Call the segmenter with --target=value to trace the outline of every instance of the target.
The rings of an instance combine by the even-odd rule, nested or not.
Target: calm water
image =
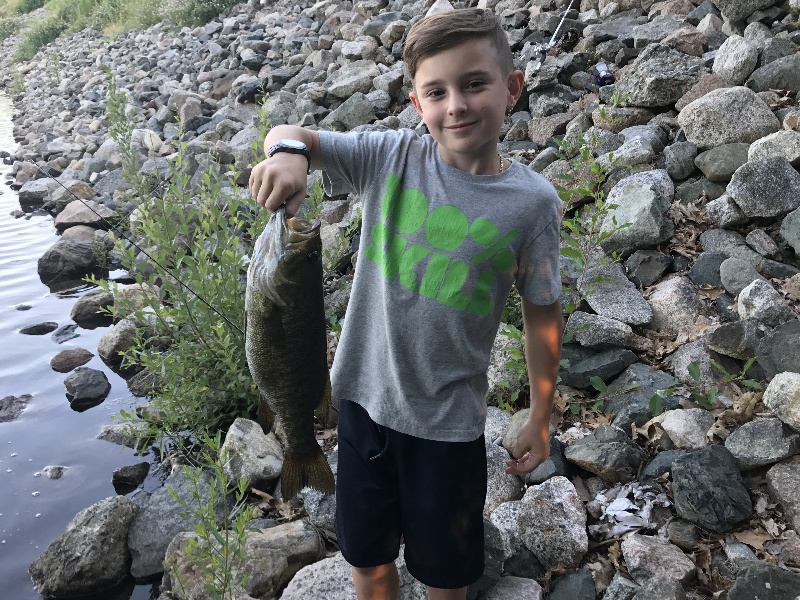
[[[22,335],[18,332],[25,326],[51,321],[61,326],[72,323],[69,313],[76,300],[86,289],[52,294],[37,276],[37,260],[57,238],[51,217],[14,218],[8,213],[19,208],[17,196],[5,183],[10,166],[0,164],[0,397],[30,394],[33,398],[17,421],[0,424],[0,599],[39,600],[27,573],[27,567],[65,527],[77,512],[102,499],[116,494],[110,479],[114,469],[146,460],[129,449],[95,439],[104,424],[110,423],[113,415],[138,403],[128,390],[123,380],[110,371],[97,355],[85,366],[104,371],[113,387],[103,403],[82,413],[73,412],[67,400],[63,382],[67,375],[53,371],[48,362],[61,350],[80,347],[96,354],[97,344],[105,329],[77,329],[78,337],[61,344],[56,343],[49,334],[41,336]],[[15,151],[11,121],[12,105],[8,98],[0,93],[0,150]],[[40,471],[47,465],[67,466],[61,479],[50,480]],[[149,598],[149,586],[137,586],[131,598],[142,600]],[[29,306],[30,310],[18,310],[19,306]]]

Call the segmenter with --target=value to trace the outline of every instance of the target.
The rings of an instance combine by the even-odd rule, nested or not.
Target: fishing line
[[[157,261],[154,257],[125,234],[112,223],[106,219],[84,200],[75,194],[61,182],[37,164],[29,161],[32,165],[36,166],[37,170],[55,182],[75,199],[79,201],[96,215],[111,229],[123,239],[141,252],[154,264],[164,271],[185,289],[197,298],[211,310],[228,324],[237,330],[244,337],[245,332],[190,287],[182,281],[169,269]],[[164,182],[162,181],[157,184],[154,190],[161,186]]]

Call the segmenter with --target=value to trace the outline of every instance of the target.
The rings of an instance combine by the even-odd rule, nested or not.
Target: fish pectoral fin
[[[329,373],[326,373],[326,383],[323,395],[314,411],[314,414],[318,423],[324,428],[328,428],[330,413],[332,402],[332,396],[330,378]]]
[[[295,497],[304,487],[310,487],[326,494],[331,495],[335,493],[335,478],[323,452],[315,443],[310,453],[301,455],[290,454],[285,457],[280,480],[281,494],[282,498],[287,501]]]
[[[266,436],[272,429],[275,421],[275,414],[271,409],[265,396],[260,391],[259,398],[257,416],[257,421]]]

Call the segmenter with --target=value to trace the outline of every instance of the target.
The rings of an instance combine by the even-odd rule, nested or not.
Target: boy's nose
[[[466,108],[466,104],[465,100],[463,96],[459,94],[452,94],[448,106],[448,110],[449,114],[453,115],[458,114],[465,112]]]

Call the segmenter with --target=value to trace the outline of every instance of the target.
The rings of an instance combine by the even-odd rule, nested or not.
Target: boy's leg
[[[366,568],[352,568],[352,572],[356,594],[358,600],[397,600],[399,596],[399,575],[394,562],[374,567]]]
[[[399,578],[394,562],[399,552],[401,532],[396,470],[388,452],[389,432],[384,428],[377,426],[361,406],[350,401],[340,400],[338,434],[339,439],[335,527],[340,548],[345,559],[353,568],[354,585],[359,600],[397,600],[399,592]]]
[[[428,600],[465,600],[467,593],[467,587],[455,589],[450,589],[434,588],[428,587]]]
[[[402,506],[402,527],[405,544],[404,559],[410,574],[429,588],[429,598],[437,600],[460,600],[464,598],[467,586],[478,580],[484,570],[484,508],[487,484],[486,449],[483,435],[470,442],[444,442],[427,440],[392,432],[392,437],[399,476],[400,495]]]

